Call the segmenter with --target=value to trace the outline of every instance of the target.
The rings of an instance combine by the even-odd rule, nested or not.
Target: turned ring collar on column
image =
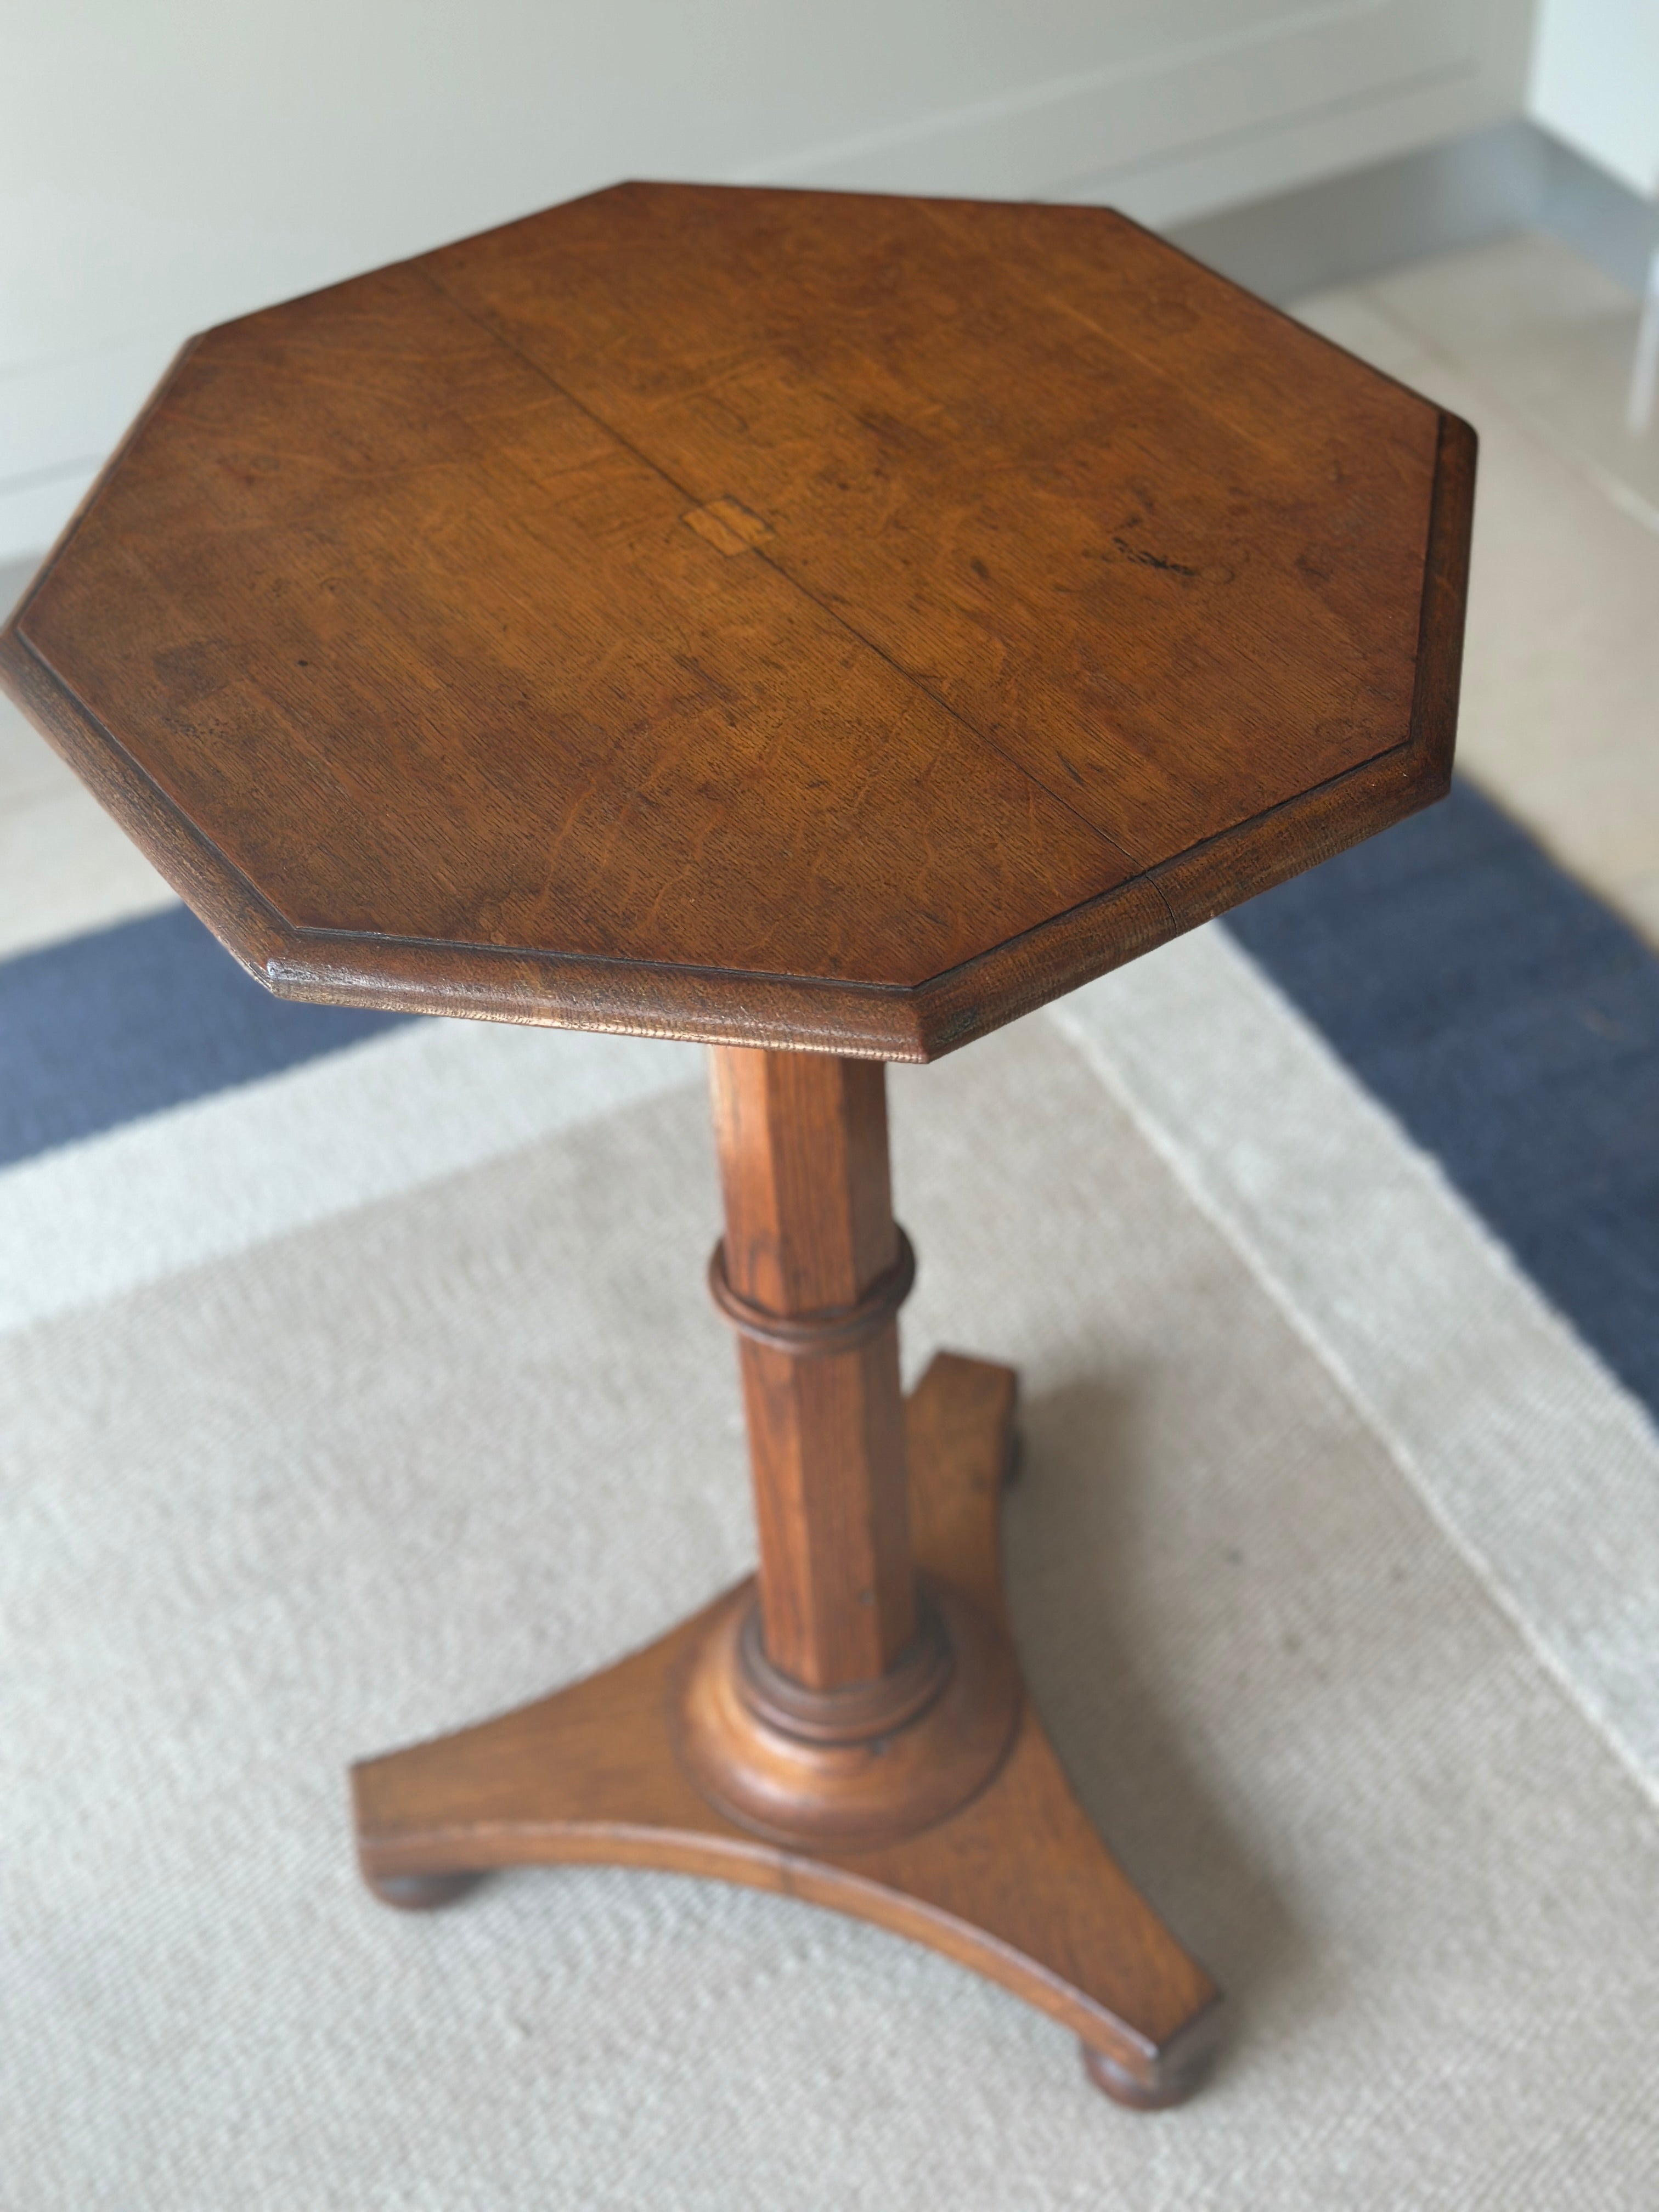
[[[800,1358],[848,1352],[872,1340],[894,1318],[914,1284],[916,1265],[914,1249],[903,1230],[896,1226],[899,1250],[894,1263],[874,1279],[860,1298],[852,1305],[794,1316],[778,1314],[750,1301],[732,1288],[727,1274],[724,1240],[716,1243],[709,1262],[708,1284],[713,1301],[734,1328],[753,1340]]]

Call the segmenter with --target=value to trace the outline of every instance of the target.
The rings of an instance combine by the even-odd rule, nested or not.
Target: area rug
[[[940,1345],[1013,1361],[1024,1376],[1026,1475],[1005,1510],[1013,1606],[1035,1694],[1085,1803],[1135,1880],[1228,1989],[1233,2032],[1212,2082],[1176,2112],[1126,2113],[1086,2086],[1069,2038],[1003,1993],[897,1938],[786,1901],[665,1876],[574,1869],[501,1876],[448,1912],[411,1920],[375,1905],[354,1880],[343,1784],[346,1761],[530,1697],[639,1643],[745,1568],[752,1547],[731,1347],[697,1288],[718,1214],[698,1054],[673,1047],[434,1022],[377,1024],[269,1002],[178,914],[0,966],[0,2202],[15,2208],[571,2208],[1650,2206],[1659,2148],[1648,2046],[1659,2004],[1659,1453],[1649,1379],[1651,1157],[1638,1116],[1659,1056],[1644,948],[1557,917],[1555,965],[1522,958],[1516,933],[1567,884],[1471,798],[937,1066],[893,1073],[896,1200],[922,1259],[904,1334],[912,1372]],[[1514,971],[1495,1048],[1480,944]],[[1592,1068],[1593,1115],[1572,1104],[1572,1054]]]

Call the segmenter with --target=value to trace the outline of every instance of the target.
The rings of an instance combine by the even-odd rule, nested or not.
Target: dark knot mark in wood
[[[797,1357],[810,1358],[849,1352],[874,1340],[896,1316],[914,1285],[916,1267],[915,1251],[904,1231],[896,1226],[898,1250],[893,1264],[876,1277],[854,1304],[796,1315],[777,1314],[743,1297],[732,1285],[727,1271],[724,1238],[716,1243],[709,1262],[708,1287],[716,1307],[739,1333],[757,1342]]]

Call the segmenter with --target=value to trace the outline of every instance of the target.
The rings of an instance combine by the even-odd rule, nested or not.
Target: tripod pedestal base
[[[653,1867],[750,1884],[854,1914],[929,1945],[995,1980],[1071,2028],[1081,2040],[1090,2077],[1121,2102],[1147,2106],[1176,2103],[1195,2086],[1211,2051],[1219,1994],[1125,1878],[1074,1799],[1029,1698],[1021,1702],[1000,1763],[975,1796],[922,1831],[872,1845],[788,1844],[737,1825],[698,1790],[682,1758],[685,1684],[719,1620],[740,1601],[732,1592],[652,1645],[555,1694],[475,1727],[359,1765],[353,1777],[360,1862],[368,1886],[386,1902],[407,1907],[446,1904],[489,1869],[531,1863],[597,1863]],[[1009,1370],[947,1354],[937,1358],[906,1406],[913,1544],[918,1568],[1006,1633],[998,1538],[999,1496],[1011,1458],[1015,1378]]]

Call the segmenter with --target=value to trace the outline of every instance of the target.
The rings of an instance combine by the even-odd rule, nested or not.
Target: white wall
[[[1659,6],[1655,0],[1541,0],[1528,108],[1533,118],[1645,198],[1659,196]]]
[[[1533,0],[81,0],[73,9],[0,2],[0,561],[46,546],[176,345],[191,330],[629,174],[1004,196],[1109,199],[1152,222],[1171,222],[1431,143],[1518,112],[1525,84]]]

